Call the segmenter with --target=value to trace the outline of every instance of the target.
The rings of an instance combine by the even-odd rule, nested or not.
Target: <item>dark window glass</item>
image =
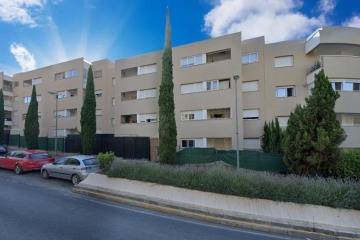
[[[340,91],[342,88],[342,83],[340,82],[335,82],[335,90]]]
[[[34,160],[39,159],[44,159],[52,157],[48,154],[46,153],[37,153],[35,154],[31,154],[29,155],[30,159]]]
[[[96,165],[98,164],[98,162],[96,158],[89,158],[91,159],[87,159],[83,160],[83,161],[85,165],[85,166]]]
[[[353,90],[355,91],[359,91],[360,89],[360,83],[354,83],[353,86]]]

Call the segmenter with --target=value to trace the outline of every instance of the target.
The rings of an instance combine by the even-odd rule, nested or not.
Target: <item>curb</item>
[[[259,231],[295,237],[314,239],[328,240],[337,239],[341,240],[360,239],[360,235],[354,232],[341,230],[334,230],[324,229],[313,226],[305,226],[288,223],[284,223],[257,218],[242,216],[230,216],[219,213],[183,206],[156,201],[146,198],[146,196],[131,196],[124,194],[110,193],[110,192],[78,185],[73,188],[73,192],[81,194],[100,198],[125,204],[161,212],[190,218],[234,227],[239,227]]]

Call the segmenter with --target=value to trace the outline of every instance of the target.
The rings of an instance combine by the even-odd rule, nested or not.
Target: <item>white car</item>
[[[77,155],[71,156],[63,157],[57,160],[53,163],[46,164],[42,166],[41,170],[41,174],[42,178],[47,179],[51,177],[71,180],[74,185],[78,184],[79,182],[83,180],[91,173],[98,172],[99,170],[99,166],[97,158],[93,156],[83,155]]]

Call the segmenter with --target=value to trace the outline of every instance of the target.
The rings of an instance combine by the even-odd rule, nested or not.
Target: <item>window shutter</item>
[[[246,92],[257,91],[259,90],[259,81],[253,81],[249,82],[244,82],[242,85],[242,92]]]
[[[274,61],[275,67],[288,67],[293,66],[293,56],[286,56],[284,57],[275,57]]]

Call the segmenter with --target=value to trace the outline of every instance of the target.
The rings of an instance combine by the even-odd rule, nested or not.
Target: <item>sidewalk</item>
[[[336,209],[327,207],[311,205],[303,205],[291,203],[276,202],[267,200],[243,198],[185,189],[151,183],[135,181],[117,178],[108,178],[107,176],[99,174],[91,174],[82,182],[73,189],[74,192],[85,194],[119,202],[147,208],[155,210],[202,220],[217,223],[275,233],[298,237],[314,239],[360,239],[360,211],[352,210]]]

